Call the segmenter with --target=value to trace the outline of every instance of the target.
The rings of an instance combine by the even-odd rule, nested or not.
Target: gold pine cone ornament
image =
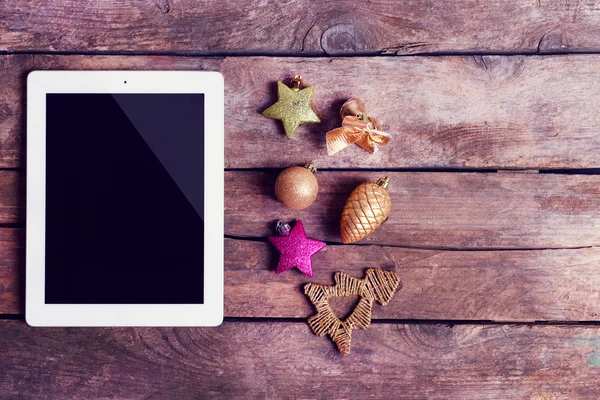
[[[356,187],[347,200],[343,209],[340,226],[341,239],[344,244],[354,243],[364,238],[374,231],[388,218],[391,208],[391,199],[387,190],[389,183],[389,177],[378,179],[377,183],[369,182],[363,183]]]

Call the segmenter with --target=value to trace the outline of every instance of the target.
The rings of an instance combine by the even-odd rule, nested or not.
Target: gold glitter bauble
[[[286,207],[297,210],[303,209],[311,205],[316,199],[318,192],[318,183],[314,174],[316,167],[312,164],[307,164],[305,167],[295,166],[285,169],[278,177],[275,184],[275,193],[279,201]]]
[[[391,207],[391,199],[386,189],[389,183],[389,177],[379,179],[377,183],[364,183],[358,186],[349,196],[343,209],[340,227],[341,237],[344,244],[352,243],[362,239],[377,229],[388,217]]]

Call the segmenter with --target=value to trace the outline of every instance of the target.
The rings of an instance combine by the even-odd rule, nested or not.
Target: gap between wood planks
[[[24,223],[18,222],[20,223],[0,223],[0,229],[5,228],[24,228],[26,227],[25,223]]]
[[[375,167],[373,168],[317,168],[321,172],[366,172],[370,171],[391,172],[402,172],[453,173],[531,173],[550,174],[573,175],[600,175],[600,168],[584,168],[562,169],[495,169],[473,168],[446,168],[442,167],[434,168],[395,168]],[[284,170],[281,168],[272,168],[268,167],[262,168],[229,168],[225,167],[224,172],[236,172],[240,171],[247,172],[270,172],[274,173]],[[21,170],[18,168],[7,169],[8,170]]]
[[[600,175],[600,168],[582,168],[560,169],[503,169],[467,168],[446,168],[442,167],[434,168],[389,168],[377,167],[375,168],[319,168],[319,171],[330,172],[362,172],[374,170],[386,172],[429,172],[433,173],[437,172],[446,173],[493,173],[504,172],[527,173],[553,174],[574,175],[582,174],[585,175]],[[238,171],[257,172],[274,172],[281,171],[281,168],[272,168],[268,167],[262,168],[226,168],[223,170],[234,172]],[[1,167],[0,171],[7,171],[26,172],[26,167]]]
[[[405,246],[389,244],[383,245],[368,243],[353,243],[352,246],[371,247],[384,247],[404,249],[421,250],[446,251],[475,252],[498,251],[533,251],[556,250],[571,250],[596,248],[596,246],[583,246],[561,247],[540,247],[522,248],[500,247],[490,247],[480,248],[432,246]],[[253,242],[264,243],[268,242],[267,237],[251,237],[226,234],[223,238],[229,239]],[[328,246],[344,246],[341,242],[322,241]]]
[[[367,172],[373,170],[385,172],[423,172],[434,173],[438,172],[443,173],[495,173],[502,172],[507,173],[511,172],[518,173],[531,173],[550,174],[573,175],[600,175],[600,168],[583,168],[561,169],[504,169],[500,170],[496,169],[472,168],[445,168],[441,167],[437,168],[385,168],[377,167],[375,168],[319,168],[319,171],[326,172]],[[280,168],[224,168],[224,172],[235,172],[239,171],[254,172],[277,172],[283,170]],[[26,172],[26,167],[3,167],[0,171],[5,171]]]
[[[374,325],[385,324],[394,324],[401,325],[406,324],[417,325],[434,325],[451,327],[458,326],[536,326],[600,326],[600,321],[528,321],[523,322],[515,321],[473,320],[431,319],[429,320],[421,319],[373,319],[370,323]],[[259,317],[224,317],[223,323],[283,323],[306,324],[307,318]],[[0,320],[7,320],[24,321],[25,314],[0,314]]]
[[[57,51],[34,50],[30,49],[24,50],[0,50],[0,55],[34,55],[97,56],[138,56],[207,57],[215,58],[230,57],[279,57],[302,58],[314,58],[381,57],[442,57],[455,56],[459,57],[478,56],[531,56],[535,55],[550,56],[574,54],[579,55],[599,55],[600,51],[578,50],[569,49],[564,51],[557,50],[549,51],[536,50],[528,51],[441,51],[406,53],[400,54],[386,53],[387,48],[374,51],[360,51],[338,52],[333,53],[316,51],[242,51],[238,50],[226,51],[134,51],[97,50]]]
[[[450,327],[457,325],[498,325],[521,326],[525,325],[532,326],[600,326],[600,321],[532,321],[526,322],[512,321],[476,320],[429,319],[431,320],[417,319],[372,319],[370,324],[409,324],[432,325],[442,325]],[[252,317],[225,317],[223,322],[259,323],[277,322],[286,323],[306,323],[306,318],[281,318],[271,317],[267,318],[261,317],[256,318]]]

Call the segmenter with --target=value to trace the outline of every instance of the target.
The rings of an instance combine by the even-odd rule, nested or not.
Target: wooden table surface
[[[7,0],[0,2],[0,398],[104,399],[273,398],[600,399],[600,18],[600,2],[571,0],[348,1],[268,0],[197,1],[187,0]],[[71,328],[33,329],[24,323],[25,77],[33,69],[105,69],[216,70],[225,75],[225,321],[220,328]],[[372,327],[354,332],[352,354],[342,357],[328,338],[314,336],[305,321],[315,311],[302,292],[304,282],[331,284],[335,270],[361,277],[367,267],[394,269],[404,285],[387,307],[374,306]],[[357,245],[342,245],[338,233],[339,216],[348,193],[360,182],[373,180],[389,174],[393,209],[387,224]],[[326,155],[324,133],[339,125],[338,108],[349,97],[359,97],[395,138],[375,156],[353,146],[332,157]],[[280,124],[259,114],[276,99],[276,81],[288,79],[297,73],[316,88],[315,103],[324,116],[322,124],[301,127],[292,141],[286,138]],[[276,219],[303,219],[308,236],[328,242],[327,248],[314,256],[315,275],[311,280],[296,270],[274,275],[277,253],[266,241]],[[283,167],[316,161],[321,192],[315,204],[303,211],[286,210],[274,199],[273,182]],[[341,314],[350,304],[333,304]]]

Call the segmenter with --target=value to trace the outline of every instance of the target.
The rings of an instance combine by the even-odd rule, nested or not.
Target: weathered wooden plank
[[[14,55],[10,56],[0,56],[0,168],[25,166],[25,145],[26,129],[25,112],[26,74],[33,69],[32,56],[20,55]]]
[[[474,252],[421,250],[374,246],[329,246],[313,257],[314,276],[312,280],[296,270],[277,275],[274,272],[279,253],[266,243],[225,239],[225,315],[231,317],[294,317],[305,318],[316,312],[303,293],[303,284],[310,282],[333,285],[333,272],[343,271],[353,276],[362,277],[366,268],[383,268],[395,270],[401,278],[402,287],[390,304],[384,307],[374,306],[373,319],[424,319],[519,321],[583,321],[600,319],[600,298],[598,290],[600,283],[600,248],[556,250],[518,251],[480,251]],[[355,299],[339,300],[331,304],[340,317],[354,306]]]
[[[228,82],[226,156],[227,166],[236,168],[255,167],[280,167],[314,161],[321,167],[337,168],[461,167],[496,168],[579,168],[600,166],[597,155],[600,150],[600,117],[594,105],[600,92],[600,81],[596,78],[600,63],[599,56],[553,57],[449,57],[296,59],[250,58],[226,58],[221,68]],[[358,97],[366,103],[368,113],[381,121],[385,130],[393,135],[393,139],[374,156],[355,145],[333,156],[326,155],[325,132],[340,125],[339,108],[349,97]],[[288,78],[295,73],[301,74],[307,82],[316,87],[314,101],[324,116],[322,124],[302,126],[291,141],[284,135],[280,122],[267,119],[258,113],[275,101],[274,80]]]
[[[600,249],[539,250],[533,251],[481,251],[474,252],[421,250],[374,246],[330,246],[313,257],[315,276],[311,279],[295,270],[278,275],[274,274],[278,253],[266,243],[225,239],[225,316],[231,317],[305,318],[313,314],[314,310],[302,292],[303,285],[309,282],[332,284],[333,272],[343,271],[360,278],[368,267],[395,269],[401,278],[403,286],[389,306],[374,306],[373,319],[474,320],[519,321],[600,321],[600,300],[597,288],[600,284],[600,276],[597,271],[600,260]],[[23,314],[22,286],[24,237],[22,230],[0,229],[0,314]],[[340,300],[331,304],[341,317],[351,306],[355,299]]]
[[[22,314],[24,311],[24,297],[25,253],[25,234],[24,229],[1,228],[0,231],[0,314]]]
[[[25,173],[16,171],[0,170],[0,223],[6,223],[25,222]]]
[[[305,323],[260,323],[226,322],[219,328],[62,329],[58,328],[33,329],[18,321],[0,321],[0,367],[3,372],[0,389],[6,398],[126,398],[130,399],[163,398],[338,398],[519,399],[591,399],[600,397],[600,338],[597,327],[569,326],[457,325],[375,324],[365,331],[354,331],[352,353],[346,357],[337,353],[328,339],[314,336]]]
[[[0,56],[0,112],[0,168],[25,167],[25,147],[26,125],[25,116],[26,94],[26,77],[29,71],[37,69],[72,69],[95,70],[117,69],[122,70],[178,70],[197,70],[202,69],[219,70],[220,60],[215,58],[189,58],[154,56],[140,57],[66,56],[53,57],[25,55]]]
[[[385,0],[360,3],[344,0],[333,2],[317,2],[294,0],[283,3],[273,0],[204,1],[200,4],[192,0],[114,1],[107,3],[101,0],[83,2],[75,0],[13,0],[1,6],[0,50],[70,51],[217,52],[260,52],[298,54],[352,54],[363,53],[406,54],[440,52],[535,52],[597,51],[600,47],[600,15],[597,3],[590,1],[538,1],[518,0],[509,2],[496,0],[483,2],[472,0],[418,2]]]
[[[264,237],[274,234],[274,221],[280,219],[289,220],[300,218],[308,231],[316,239],[340,243],[339,224],[342,209],[348,196],[357,185],[363,182],[374,182],[387,174],[392,178],[388,189],[392,202],[392,210],[386,223],[360,243],[380,244],[398,246],[438,248],[558,248],[600,245],[600,175],[587,175],[463,173],[392,172],[372,171],[359,172],[317,171],[316,176],[319,182],[319,194],[316,201],[309,208],[299,211],[287,209],[278,202],[274,194],[274,183],[278,172],[226,171],[225,176],[225,233],[237,237]]]
[[[376,58],[315,58],[311,59],[243,57],[221,59],[176,57],[38,56],[33,60],[24,56],[1,56],[4,67],[10,73],[0,74],[0,87],[13,88],[0,96],[0,139],[2,143],[0,167],[23,166],[23,149],[24,123],[21,112],[24,101],[24,76],[29,69],[198,69],[221,70],[226,78],[226,166],[231,168],[280,167],[314,161],[322,168],[479,168],[502,169],[590,168],[600,167],[597,155],[600,151],[600,114],[594,109],[600,95],[600,81],[596,78],[600,63],[600,55],[581,56],[527,57],[520,56]],[[330,157],[326,155],[324,133],[340,124],[338,113],[340,105],[351,96],[361,97],[366,103],[369,112],[383,122],[386,130],[394,135],[393,141],[373,156],[355,146]],[[315,104],[324,115],[322,124],[301,127],[293,139],[286,139],[280,123],[259,114],[276,99],[275,80],[288,78],[295,73],[301,73],[309,83],[316,86]]]
[[[597,227],[600,220],[600,176],[590,175],[464,173],[366,172],[348,172],[318,171],[316,175],[320,184],[319,196],[313,206],[301,211],[286,209],[276,200],[273,190],[277,172],[227,171],[225,190],[225,234],[240,237],[264,237],[273,234],[273,222],[278,219],[302,219],[314,237],[331,242],[339,242],[339,220],[345,200],[355,186],[364,181],[375,181],[383,175],[391,175],[390,193],[393,205],[389,220],[380,228],[360,243],[413,247],[446,248],[558,248],[600,245],[600,232]],[[25,215],[24,186],[24,171],[0,171],[0,223],[23,223]]]

